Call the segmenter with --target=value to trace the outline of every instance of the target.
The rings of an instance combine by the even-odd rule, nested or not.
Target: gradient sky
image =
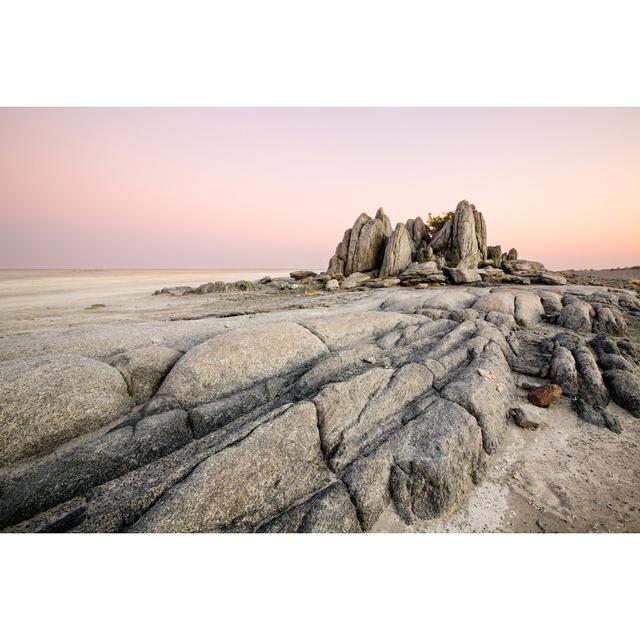
[[[412,217],[450,210],[463,198],[475,204],[485,215],[490,243],[517,248],[521,257],[542,260],[551,269],[640,265],[640,109],[322,108],[95,109],[4,109],[0,110],[0,268],[231,268],[324,267],[345,230],[363,210],[372,215],[382,205],[394,224]]]

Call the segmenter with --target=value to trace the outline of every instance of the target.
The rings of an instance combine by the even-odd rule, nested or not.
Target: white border
[[[0,105],[82,106],[162,105],[221,106],[422,106],[550,106],[580,105],[633,106],[640,104],[637,62],[640,57],[637,2],[626,0],[593,1],[545,0],[518,2],[503,0],[394,1],[332,0],[305,2],[298,0],[173,1],[23,0],[3,3],[0,17]]]

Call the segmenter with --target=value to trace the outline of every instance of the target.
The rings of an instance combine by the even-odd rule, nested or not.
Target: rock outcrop
[[[503,442],[510,418],[526,429],[542,424],[546,410],[526,406],[526,392],[549,383],[560,403],[571,403],[581,420],[617,433],[621,426],[610,406],[613,401],[636,416],[640,415],[640,351],[631,340],[618,336],[619,322],[603,322],[595,338],[581,325],[561,326],[562,310],[580,302],[591,325],[608,310],[624,315],[640,313],[640,301],[626,292],[534,285],[526,290],[501,284],[408,290],[381,289],[344,306],[258,315],[230,330],[218,319],[213,338],[202,333],[197,323],[186,323],[193,340],[188,348],[183,335],[156,326],[145,342],[117,357],[103,353],[124,372],[76,352],[95,353],[97,328],[83,328],[83,336],[66,335],[66,342],[24,342],[24,336],[5,337],[0,345],[0,434],[0,527],[8,531],[143,532],[234,531],[279,532],[355,532],[371,530],[390,510],[407,524],[440,517],[456,509],[482,477]],[[57,355],[29,357],[27,350],[56,344]],[[412,277],[430,277],[433,265],[412,265]],[[136,378],[150,399],[135,409]],[[16,359],[12,353],[22,343],[22,356]],[[172,365],[179,347],[186,352]]]
[[[31,456],[47,454],[61,444],[78,436],[99,428],[128,413],[134,407],[125,382],[119,371],[103,362],[77,355],[65,354],[18,358],[0,363],[0,464],[16,462]]]
[[[413,250],[412,242],[409,234],[404,224],[398,223],[390,237],[386,245],[382,262],[380,269],[380,277],[385,277],[396,276],[402,273],[411,263]]]
[[[377,272],[381,278],[398,276],[413,262],[435,262],[439,270],[445,266],[463,269],[476,269],[482,264],[502,267],[503,259],[500,247],[492,247],[491,258],[488,254],[486,224],[482,213],[464,199],[459,204],[449,220],[431,237],[427,226],[422,218],[409,219],[404,223],[398,223],[392,233],[388,216],[380,208],[373,220],[365,212],[359,216],[352,228],[345,231],[343,238],[329,262],[327,273],[331,276],[348,276],[356,272]]]
[[[382,261],[387,241],[391,235],[391,225],[389,219],[380,207],[373,220],[365,212],[359,216],[352,228],[345,231],[342,242],[337,246],[336,251],[331,260],[327,271],[331,275],[341,274],[347,276],[353,273],[368,271],[379,268]]]
[[[487,259],[487,231],[483,215],[473,206],[463,199],[458,205],[453,215],[432,238],[430,246],[435,253],[442,253],[447,261],[458,268],[474,269],[478,267],[481,262]]]

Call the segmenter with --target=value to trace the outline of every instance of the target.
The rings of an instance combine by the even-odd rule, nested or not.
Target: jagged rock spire
[[[487,235],[486,226],[483,215],[475,207],[464,199],[458,205],[451,219],[444,224],[431,240],[430,246],[435,254],[443,254],[448,263],[452,263],[459,268],[477,268],[480,262],[487,259]]]
[[[399,223],[393,232],[390,221],[383,209],[379,208],[374,219],[364,212],[359,216],[351,229],[345,231],[342,242],[337,246],[335,254],[330,260],[328,274],[348,276],[353,273],[380,270],[380,276],[398,275],[412,260],[422,262],[437,257],[453,266],[461,268],[475,268],[487,258],[487,232],[483,214],[467,201],[462,200],[451,218],[431,239],[424,221],[421,217],[407,220],[405,224]]]

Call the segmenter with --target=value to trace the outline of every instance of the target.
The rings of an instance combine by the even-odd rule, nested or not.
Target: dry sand
[[[288,276],[290,270],[0,270],[0,311],[4,313],[17,310],[36,310],[45,307],[56,308],[119,301],[135,294],[148,294],[159,288],[181,285],[196,286],[205,282],[214,281],[230,282],[243,279],[255,280],[264,275],[276,276]]]

